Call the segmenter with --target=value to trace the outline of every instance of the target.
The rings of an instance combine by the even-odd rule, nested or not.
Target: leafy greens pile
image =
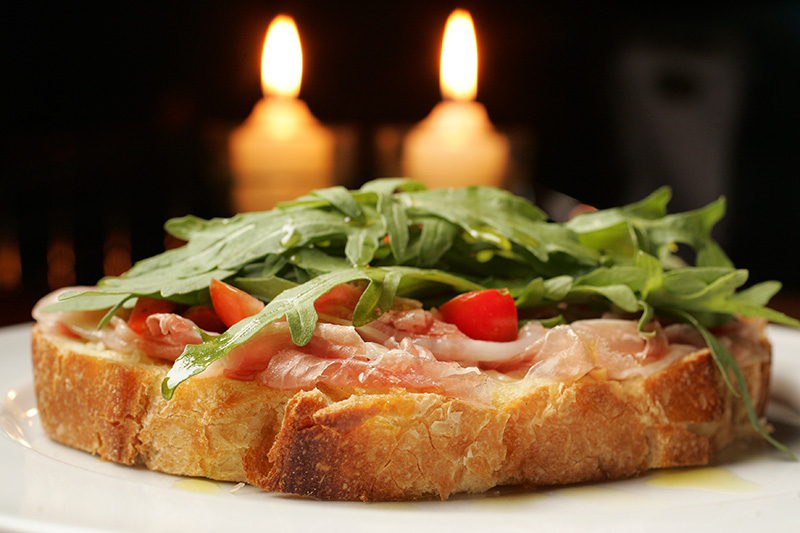
[[[765,306],[781,285],[777,282],[766,282],[741,290],[748,278],[747,270],[736,269],[711,236],[711,228],[725,213],[722,199],[700,209],[680,214],[667,214],[671,191],[664,187],[636,204],[579,215],[565,224],[551,222],[536,205],[502,190],[485,187],[429,190],[416,181],[395,178],[372,181],[353,192],[338,186],[319,190],[269,211],[240,214],[231,218],[206,220],[188,216],[167,221],[166,230],[187,244],[137,263],[126,275],[101,279],[96,291],[66,294],[51,310],[109,309],[104,323],[122,306],[131,306],[140,295],[188,304],[209,303],[208,286],[212,278],[224,280],[268,302],[263,311],[199,345],[188,345],[163,384],[164,397],[170,398],[178,385],[256,334],[262,327],[286,315],[294,342],[301,346],[310,340],[318,319],[313,303],[338,284],[362,281],[367,287],[355,310],[354,325],[366,324],[391,307],[396,296],[414,297],[431,306],[455,293],[486,288],[508,288],[521,310],[567,303],[597,306],[625,313],[640,313],[643,325],[657,312],[691,324],[704,335],[725,378],[731,373],[743,393],[752,424],[767,438],[782,449],[763,431],[746,393],[743,377],[732,356],[707,329],[738,314],[763,318],[800,328],[799,322]],[[675,254],[679,245],[695,254],[695,265],[688,265]]]

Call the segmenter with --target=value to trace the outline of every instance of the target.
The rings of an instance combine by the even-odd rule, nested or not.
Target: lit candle
[[[302,52],[297,28],[292,18],[280,14],[269,26],[263,49],[261,71],[264,98],[258,101],[249,117],[229,138],[229,148],[234,181],[232,198],[236,211],[248,211],[272,208],[278,202],[293,199],[314,189],[333,185],[334,135],[312,115],[305,102],[298,98],[302,75]]]
[[[471,185],[501,185],[508,166],[509,146],[507,138],[496,131],[489,120],[485,107],[475,100],[477,89],[477,45],[474,27],[470,14],[463,10],[455,10],[447,21],[442,48],[440,71],[440,85],[444,101],[435,106],[431,114],[410,131],[404,142],[403,155],[403,170],[405,175],[419,180],[431,187],[441,187]]]

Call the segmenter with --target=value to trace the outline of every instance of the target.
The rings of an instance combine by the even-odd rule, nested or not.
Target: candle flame
[[[261,68],[262,87],[265,95],[279,96],[296,98],[299,94],[302,75],[302,51],[297,26],[291,17],[284,15],[278,15],[271,23],[267,31],[262,55]]]
[[[447,20],[443,41],[440,68],[440,83],[442,94],[444,98],[459,100],[474,100],[477,92],[477,70],[478,64],[476,36],[473,21],[469,12],[461,9],[456,9]]]

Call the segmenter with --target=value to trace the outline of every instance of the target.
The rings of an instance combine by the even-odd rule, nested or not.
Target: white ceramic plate
[[[50,441],[40,428],[31,379],[29,324],[0,329],[0,531],[8,531],[212,531],[266,530],[281,531],[413,532],[576,531],[594,530],[623,531],[678,531],[682,528],[709,531],[796,531],[800,522],[800,464],[769,447],[757,447],[746,454],[735,454],[716,466],[686,470],[670,470],[627,481],[536,491],[497,490],[481,496],[455,497],[446,502],[384,503],[319,502],[267,493],[252,487],[183,478],[108,463]],[[778,437],[800,458],[800,332],[778,327],[769,328],[775,352],[773,401],[769,409]]]

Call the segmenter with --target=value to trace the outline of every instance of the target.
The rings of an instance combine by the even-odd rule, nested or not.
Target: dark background
[[[738,266],[751,269],[751,280],[781,279],[789,296],[800,292],[796,265],[800,172],[800,7],[795,3],[706,3],[656,2],[646,8],[626,10],[556,1],[506,2],[408,2],[170,2],[160,6],[135,3],[81,5],[32,2],[3,9],[3,83],[11,92],[5,99],[2,188],[0,198],[0,325],[27,320],[34,300],[67,280],[90,285],[103,275],[109,248],[116,238],[134,261],[164,249],[163,223],[168,217],[190,213],[208,217],[230,214],[224,141],[227,132],[245,119],[260,96],[259,66],[264,34],[271,19],[282,11],[296,18],[305,56],[301,97],[323,123],[350,127],[358,137],[358,164],[347,180],[351,186],[377,176],[370,141],[377,129],[388,124],[412,125],[425,117],[439,100],[438,65],[442,33],[447,16],[456,6],[470,9],[477,28],[480,62],[478,96],[498,128],[530,134],[520,169],[522,190],[546,204],[553,190],[602,208],[633,200],[666,182],[676,188],[674,210],[697,208],[724,193],[729,199],[729,217],[718,235]],[[59,276],[49,255],[65,252],[52,243],[65,243],[73,273]]]

